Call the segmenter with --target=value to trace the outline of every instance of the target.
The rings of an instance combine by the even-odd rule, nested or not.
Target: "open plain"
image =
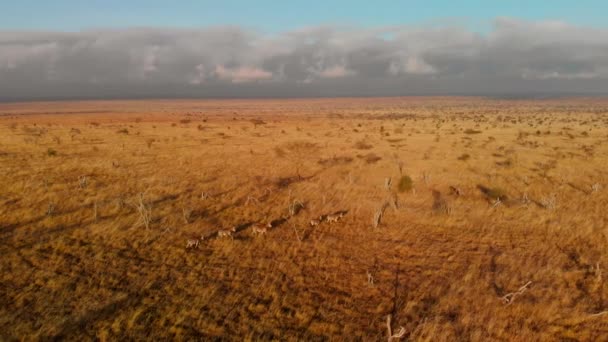
[[[466,97],[412,97],[272,100],[162,100],[0,103],[0,339],[131,340],[390,340],[389,335],[412,341],[608,340],[608,99],[507,100]]]

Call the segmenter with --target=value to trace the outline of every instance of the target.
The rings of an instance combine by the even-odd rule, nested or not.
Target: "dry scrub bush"
[[[456,159],[463,161],[466,161],[470,159],[470,155],[466,153],[465,153],[461,155]]]
[[[369,144],[366,142],[362,140],[355,143],[354,147],[357,149],[364,150],[372,149],[373,147],[373,145]]]
[[[407,192],[412,190],[413,188],[413,182],[410,176],[406,175],[402,175],[404,176],[401,176],[398,184],[398,191],[404,193],[402,192]]]
[[[275,147],[275,152],[278,158],[286,158],[290,160],[295,166],[295,171],[299,179],[302,179],[301,173],[303,165],[305,161],[311,155],[318,152],[320,148],[319,148],[318,144],[308,141],[292,141],[284,144],[278,147]]]
[[[374,153],[370,153],[362,157],[365,161],[368,164],[372,164],[377,162],[381,160],[382,158]]]
[[[385,200],[379,208],[375,211],[373,216],[372,219],[372,227],[374,228],[378,228],[382,220],[384,213],[389,206],[393,204],[393,208],[397,209],[397,204],[393,197],[391,197],[390,200]]]
[[[400,328],[397,332],[393,334],[392,330],[391,321],[391,315],[388,315],[387,318],[387,323],[386,321],[388,336],[388,342],[392,342],[393,341],[401,338],[405,335],[406,331],[404,327],[402,325]]]
[[[132,205],[138,213],[138,220],[135,225],[137,227],[142,226],[149,230],[152,219],[151,206],[145,202],[145,193],[139,193],[135,201]]]

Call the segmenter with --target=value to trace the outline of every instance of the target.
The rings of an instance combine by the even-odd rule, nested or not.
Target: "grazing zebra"
[[[374,278],[372,273],[369,270],[366,272],[368,284],[373,285],[374,285]]]
[[[194,248],[198,248],[200,243],[199,239],[188,239],[187,242],[186,249]]]
[[[232,227],[231,229],[221,230],[218,231],[218,237],[229,237],[232,239],[234,239],[234,234],[236,231],[236,227]]]
[[[310,224],[311,227],[319,226],[322,221],[322,216],[321,216],[317,219],[311,219],[309,224]]]
[[[252,231],[254,235],[264,235],[267,233],[268,229],[272,228],[272,223],[269,223],[265,225],[260,223],[257,223],[252,226]]]
[[[338,214],[333,214],[327,215],[326,220],[326,222],[330,223],[337,222],[345,215],[342,213],[336,213]]]

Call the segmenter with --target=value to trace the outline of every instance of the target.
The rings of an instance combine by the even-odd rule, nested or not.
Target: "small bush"
[[[286,154],[285,150],[278,146],[274,148],[274,151],[277,157],[282,158],[283,158],[287,155]]]
[[[508,167],[514,166],[513,165],[513,161],[511,159],[507,159],[503,161],[497,161],[496,164],[497,166]]]
[[[317,144],[312,142],[301,140],[303,141],[294,141],[288,142],[284,144],[284,148],[289,151],[296,152],[306,152],[304,153],[312,152],[319,147],[318,146]]]
[[[259,126],[260,125],[264,125],[267,123],[261,119],[257,118],[258,119],[253,119],[250,121],[254,126],[255,127]]]
[[[124,128],[119,130],[118,129],[117,133],[122,134],[129,134],[129,132],[127,128]]]
[[[282,177],[277,179],[275,183],[275,185],[279,188],[286,188],[290,185],[299,181],[300,179],[301,178],[297,176],[294,176],[290,177]]]
[[[398,188],[399,192],[402,192],[411,191],[413,187],[413,182],[411,178],[407,175],[403,175],[400,179],[398,184]]]
[[[482,133],[481,131],[472,129],[467,129],[463,132],[466,134],[478,134]]]
[[[51,148],[48,148],[46,153],[47,153],[48,156],[55,156],[57,155],[57,151]]]
[[[465,161],[470,159],[470,155],[466,153],[463,154],[457,158],[458,160]]]
[[[319,159],[318,164],[325,166],[333,166],[343,164],[347,164],[353,161],[353,158],[348,156],[333,156],[335,157],[324,159]]]
[[[382,159],[381,157],[373,153],[369,153],[363,157],[366,163],[371,164],[375,163]]]
[[[373,146],[372,145],[367,143],[364,141],[358,141],[354,146],[356,149],[365,150],[373,148]]]

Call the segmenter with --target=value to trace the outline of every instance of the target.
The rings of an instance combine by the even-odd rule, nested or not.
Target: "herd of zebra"
[[[209,239],[215,235],[218,238],[229,238],[233,240],[238,228],[235,226],[229,229],[221,229],[217,231],[217,234],[207,235],[201,235],[200,238],[190,239],[187,240],[186,249],[198,248],[201,242]],[[323,215],[309,221],[309,225],[312,227],[316,227],[324,222],[330,223],[336,223],[345,216],[345,212],[338,212],[338,213]],[[268,231],[268,230],[273,228],[273,223],[271,222],[265,224],[259,222],[251,225],[252,235],[265,235]]]

